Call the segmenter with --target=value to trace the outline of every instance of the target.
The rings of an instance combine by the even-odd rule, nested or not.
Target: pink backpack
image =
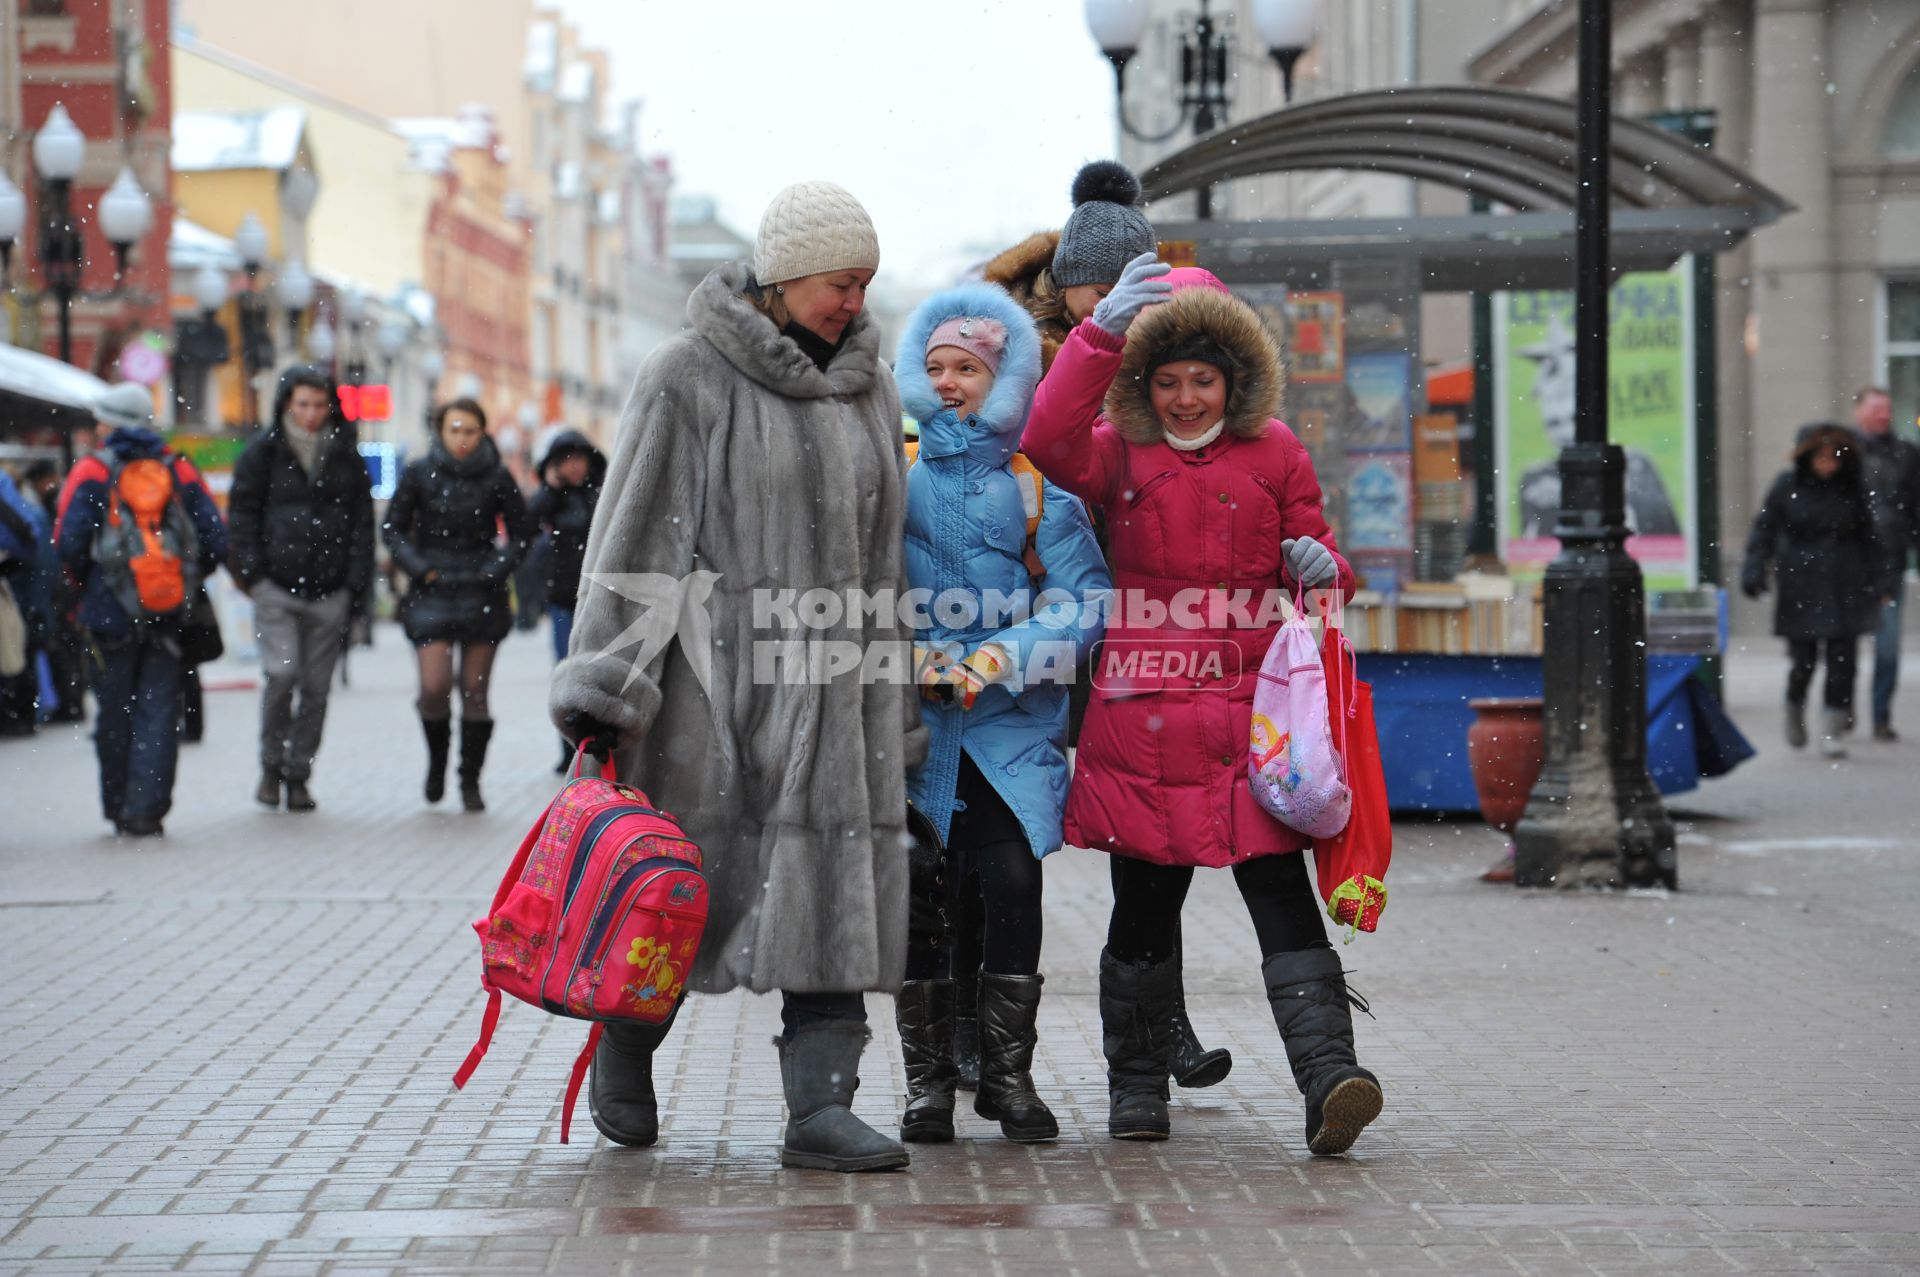
[[[482,987],[489,993],[479,1039],[452,1080],[463,1088],[488,1049],[499,1018],[502,992],[555,1014],[594,1022],[572,1070],[562,1110],[561,1143],[567,1143],[575,1101],[607,1020],[660,1025],[672,1014],[696,957],[707,918],[708,890],[699,850],[669,815],[652,807],[643,792],[617,783],[610,760],[599,777],[578,777],[568,782],[525,838],[498,889],[488,916],[473,924],[482,944]]]
[[[1310,626],[1297,608],[1293,617],[1283,625],[1264,658],[1254,696],[1249,763],[1250,789],[1260,805],[1288,827],[1314,838],[1330,838],[1346,828],[1353,798],[1344,778],[1344,768],[1332,739],[1324,664]]]

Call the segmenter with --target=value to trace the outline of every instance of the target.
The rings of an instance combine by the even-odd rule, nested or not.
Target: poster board
[[[1666,271],[1623,274],[1610,293],[1609,438],[1626,453],[1627,550],[1642,566],[1647,590],[1692,588],[1697,585],[1695,444],[1697,405],[1694,371],[1693,259],[1687,256]],[[1571,291],[1493,293],[1494,387],[1497,524],[1502,557],[1515,576],[1539,576],[1562,548],[1552,533],[1559,506],[1558,452],[1573,439],[1575,356]]]

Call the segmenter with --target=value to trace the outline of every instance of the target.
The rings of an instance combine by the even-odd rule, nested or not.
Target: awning
[[[0,425],[13,431],[48,426],[73,428],[94,422],[93,404],[107,388],[107,383],[89,373],[55,359],[18,347],[0,344]]]

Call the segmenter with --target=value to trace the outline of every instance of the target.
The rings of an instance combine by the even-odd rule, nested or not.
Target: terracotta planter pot
[[[1467,733],[1469,762],[1483,817],[1492,826],[1511,834],[1524,809],[1544,764],[1543,700],[1539,698],[1486,698],[1469,702],[1477,717]]]

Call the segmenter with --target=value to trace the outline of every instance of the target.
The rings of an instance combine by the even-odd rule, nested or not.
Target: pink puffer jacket
[[[1342,593],[1350,594],[1354,580],[1322,513],[1322,494],[1306,449],[1273,414],[1283,382],[1277,352],[1257,316],[1209,276],[1140,315],[1124,342],[1085,321],[1073,330],[1036,394],[1022,449],[1051,481],[1103,509],[1121,607],[1094,671],[1095,687],[1080,742],[1065,818],[1067,842],[1166,865],[1225,866],[1256,856],[1303,850],[1308,840],[1275,821],[1252,797],[1247,776],[1252,699],[1262,659],[1279,627],[1267,595],[1295,587],[1281,552],[1282,540],[1306,534],[1336,552]],[[1168,446],[1150,407],[1144,373],[1154,353],[1198,337],[1227,351],[1234,365],[1223,435],[1201,450],[1183,453]],[[1212,598],[1156,624],[1154,603],[1196,599],[1185,591],[1212,591]]]

